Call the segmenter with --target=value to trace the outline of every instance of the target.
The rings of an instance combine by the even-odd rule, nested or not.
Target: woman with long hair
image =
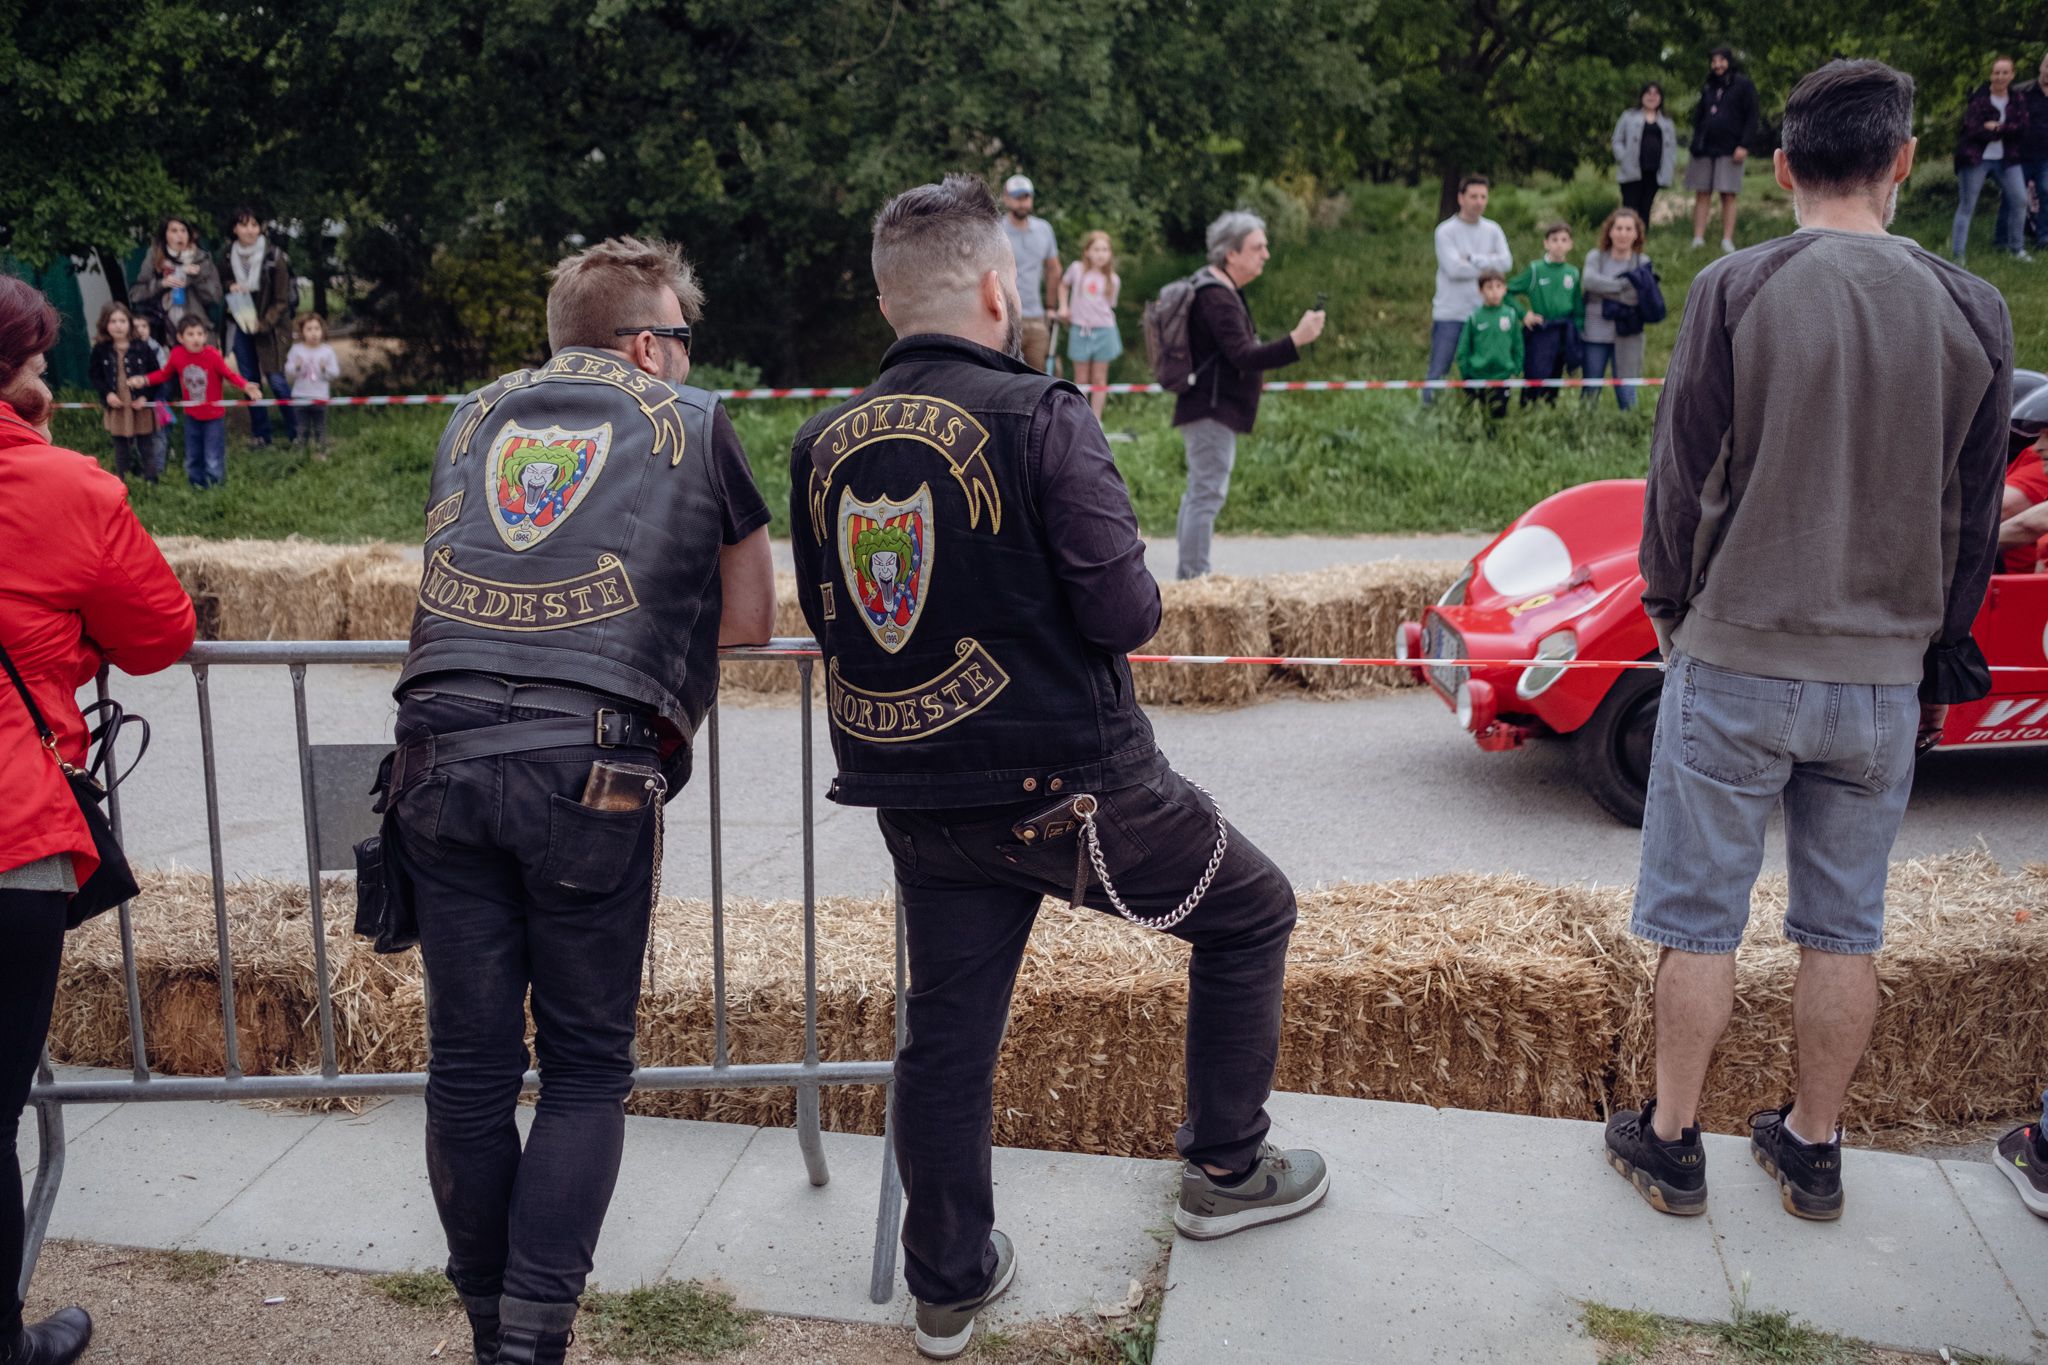
[[[129,290],[129,303],[153,314],[157,321],[156,335],[168,345],[175,342],[179,322],[186,314],[197,314],[212,326],[212,313],[222,305],[223,291],[217,265],[199,244],[188,220],[173,214],[164,220],[143,259],[137,278]]]
[[[10,1365],[69,1365],[84,1354],[92,1324],[84,1309],[67,1308],[35,1324],[25,1324],[20,1289],[25,1227],[16,1143],[23,1111],[49,1026],[71,898],[97,867],[95,844],[60,764],[84,765],[88,740],[75,692],[109,662],[134,675],[158,671],[174,663],[192,643],[195,625],[192,603],[128,505],[126,485],[91,458],[51,444],[45,354],[59,338],[59,315],[42,294],[18,279],[0,276],[0,488],[0,542],[8,552],[7,592],[0,594],[0,646],[56,740],[46,749],[29,707],[9,676],[0,677],[0,873],[0,1361]]]
[[[1992,242],[1995,248],[2009,251],[2020,260],[2032,259],[2024,249],[2024,222],[2026,211],[2026,182],[2020,158],[2020,144],[2029,127],[2029,104],[2011,89],[2016,67],[2011,57],[2000,55],[1992,61],[1988,83],[1974,91],[1967,102],[1955,156],[1960,201],[1952,224],[1951,257],[1959,264],[1965,261],[1969,234],[1977,202],[1987,178],[1995,182],[2002,201]]]
[[[1586,258],[1581,277],[1586,306],[1583,334],[1585,353],[1584,377],[1588,380],[1603,378],[1611,367],[1615,379],[1640,378],[1644,372],[1645,338],[1639,327],[1632,335],[1623,335],[1602,305],[1609,300],[1630,308],[1639,302],[1636,287],[1626,276],[1649,260],[1642,250],[1645,234],[1645,222],[1635,209],[1624,207],[1610,213],[1599,229],[1597,246]],[[1615,387],[1618,408],[1625,411],[1634,408],[1638,396],[1634,387]],[[1598,402],[1599,388],[1586,389],[1586,402]]]
[[[95,326],[95,345],[90,358],[90,381],[103,406],[103,425],[113,441],[115,475],[139,474],[147,483],[156,484],[163,468],[154,443],[156,424],[154,405],[147,396],[131,389],[126,382],[129,376],[145,376],[157,367],[153,353],[133,332],[134,317],[127,305],[111,300],[102,309]]]
[[[1070,265],[1060,283],[1058,317],[1069,325],[1069,359],[1075,364],[1075,383],[1086,391],[1107,383],[1110,364],[1121,354],[1123,348],[1114,312],[1120,293],[1120,278],[1116,273],[1112,243],[1107,231],[1096,230],[1086,235],[1079,258]],[[1103,416],[1107,394],[1089,392],[1090,403],[1099,423]]]
[[[1646,226],[1650,221],[1655,198],[1659,188],[1672,184],[1678,140],[1673,122],[1663,109],[1664,99],[1661,84],[1652,80],[1641,89],[1638,106],[1625,111],[1615,125],[1612,144],[1623,206],[1634,210]]]

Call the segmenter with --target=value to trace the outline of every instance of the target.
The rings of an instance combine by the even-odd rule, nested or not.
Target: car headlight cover
[[[1438,607],[1461,606],[1466,605],[1469,586],[1473,579],[1476,567],[1476,561],[1468,561],[1459,575],[1437,602]]]
[[[1532,656],[1540,660],[1571,661],[1577,657],[1578,641],[1575,632],[1568,628],[1551,633],[1538,642]],[[1532,700],[1552,686],[1567,670],[1561,667],[1533,666],[1525,669],[1516,686],[1516,694],[1524,700]]]
[[[1525,597],[1565,583],[1575,572],[1571,554],[1560,536],[1546,526],[1525,525],[1510,533],[1498,543],[1486,557],[1484,572],[1489,584],[1503,597]]]

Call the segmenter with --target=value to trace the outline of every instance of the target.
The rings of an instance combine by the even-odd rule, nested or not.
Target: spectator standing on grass
[[[1630,275],[1640,267],[1652,264],[1642,250],[1644,223],[1633,209],[1623,208],[1610,213],[1599,231],[1597,246],[1585,259],[1582,283],[1585,299],[1584,343],[1586,380],[1596,380],[1611,374],[1618,379],[1640,378],[1643,373],[1646,341],[1639,320],[1630,334],[1623,331],[1629,319],[1610,316],[1605,304],[1611,301],[1623,309],[1632,309],[1639,303],[1638,290]],[[1618,407],[1624,411],[1634,408],[1638,397],[1635,386],[1615,386]],[[1600,388],[1587,388],[1584,402],[1597,403]]]
[[[1016,977],[1044,897],[1070,897],[1101,913],[1123,913],[1189,944],[1185,1120],[1174,1141],[1184,1160],[1174,1224],[1182,1236],[1209,1240],[1308,1212],[1326,1196],[1329,1174],[1316,1152],[1275,1147],[1266,1110],[1279,1046],[1284,976],[1296,905],[1290,881],[1167,762],[1133,693],[1126,654],[1156,633],[1162,610],[1128,494],[1100,427],[1074,389],[1013,359],[1020,299],[996,204],[982,181],[964,176],[905,190],[877,215],[871,261],[880,308],[898,337],[860,397],[807,421],[791,448],[792,543],[801,608],[823,651],[836,771],[829,799],[874,810],[894,866],[908,956],[907,1041],[896,1062],[893,1137],[906,1200],[901,1236],[920,1353],[949,1360],[969,1350],[980,1313],[1012,1284],[1018,1251],[997,1226],[991,1167],[993,1082]],[[1230,215],[1209,236],[1263,256],[1263,231]],[[1045,1209],[1045,1190],[1004,1188],[1013,1208]],[[1242,307],[1220,283],[1195,295]]]
[[[292,395],[284,373],[284,362],[291,335],[291,320],[297,309],[297,289],[287,254],[270,241],[254,211],[244,206],[235,211],[232,226],[233,242],[228,251],[229,279],[227,286],[227,351],[243,374],[269,385],[273,398],[289,399]],[[261,448],[271,442],[271,419],[267,408],[256,407],[248,409],[252,444]],[[297,411],[288,404],[279,410],[287,442],[297,437]]]
[[[1556,220],[1543,228],[1544,255],[1507,282],[1508,295],[1523,310],[1524,342],[1523,375],[1530,380],[1562,378],[1577,352],[1582,363],[1583,345],[1580,335],[1580,319],[1584,308],[1581,271],[1568,260],[1574,239],[1569,225]],[[1540,399],[1554,405],[1558,391],[1554,388],[1523,389],[1520,402],[1525,406]]]
[[[1694,112],[1685,185],[1695,192],[1692,247],[1703,247],[1714,196],[1721,198],[1722,253],[1733,253],[1739,194],[1749,146],[1758,134],[1759,98],[1752,80],[1735,67],[1733,50],[1725,46],[1714,49],[1709,58],[1709,71]]]
[[[1108,232],[1097,230],[1084,237],[1081,258],[1069,266],[1059,285],[1058,318],[1069,327],[1069,358],[1075,365],[1074,382],[1085,391],[1099,423],[1103,415],[1107,394],[1090,388],[1108,383],[1109,366],[1124,350],[1114,312],[1120,293],[1121,281],[1115,270],[1112,244]]]
[[[1240,210],[1223,214],[1207,227],[1208,266],[1198,279],[1187,323],[1193,378],[1189,387],[1177,396],[1172,421],[1184,439],[1188,479],[1178,516],[1178,579],[1189,579],[1209,574],[1214,525],[1227,497],[1238,437],[1252,431],[1260,402],[1264,371],[1294,363],[1323,330],[1326,315],[1320,310],[1305,311],[1290,334],[1271,342],[1259,342],[1243,289],[1261,274],[1270,255],[1265,224],[1257,215]]]
[[[156,424],[154,407],[143,390],[131,389],[126,381],[132,376],[145,376],[157,367],[152,352],[133,336],[133,316],[125,304],[110,300],[102,309],[95,327],[95,345],[90,358],[91,385],[102,403],[104,427],[113,441],[114,474],[123,477],[132,472],[154,486],[162,472],[154,439]]]
[[[1793,999],[1797,1093],[1752,1115],[1752,1152],[1793,1216],[1824,1221],[1841,1215],[1842,1106],[1876,1019],[1888,860],[1912,787],[1916,754],[1938,741],[1949,705],[1985,696],[1992,679],[1970,632],[1994,568],[2012,372],[2012,320],[1996,289],[1886,229],[1914,158],[1912,78],[1867,59],[1832,62],[1802,79],[1787,102],[1775,177],[1792,195],[1799,230],[1711,265],[1695,279],[1656,418],[1640,552],[1645,604],[1666,658],[1631,930],[1661,948],[1655,987],[1655,1093],[1638,1109],[1615,1111],[1606,1127],[1608,1159],[1655,1208],[1680,1215],[1706,1211],[1706,1163],[1696,1118],[1710,1062],[1734,1005],[1736,961],[1771,814],[1782,805],[1791,894],[1783,932],[1802,950]],[[1914,325],[1874,329],[1878,312]]]
[[[1029,177],[1018,173],[1005,181],[1004,200],[1007,211],[1002,226],[1016,262],[1019,292],[1022,303],[1022,358],[1034,371],[1047,372],[1050,346],[1050,322],[1047,315],[1058,307],[1058,281],[1062,278],[1056,236],[1050,224],[1032,212],[1035,201],[1035,188]]]
[[[1483,215],[1491,192],[1487,176],[1474,174],[1461,179],[1458,194],[1458,211],[1435,227],[1434,240],[1437,265],[1427,380],[1443,379],[1453,364],[1465,322],[1481,304],[1478,281],[1482,271],[1511,271],[1513,256],[1501,227]],[[1436,390],[1424,389],[1422,403],[1431,406],[1436,400]]]
[[[1625,111],[1618,120],[1611,140],[1623,205],[1634,209],[1647,225],[1651,220],[1654,202],[1658,189],[1672,184],[1678,140],[1672,119],[1663,111],[1663,92],[1660,84],[1653,81],[1643,86],[1637,107]]]
[[[2026,127],[2020,136],[2018,154],[2027,191],[2027,207],[2034,220],[2034,246],[2036,251],[2048,250],[2048,205],[2048,54],[2044,54],[2037,69],[2036,79],[2014,87],[2014,93],[2025,107]]]
[[[1457,352],[1457,366],[1460,379],[1481,381],[1513,379],[1522,369],[1524,356],[1523,319],[1521,311],[1506,302],[1508,284],[1500,271],[1490,269],[1482,272],[1478,283],[1483,304],[1464,323]],[[1497,419],[1504,416],[1509,402],[1507,389],[1467,389],[1467,397]]]
[[[2029,124],[2029,102],[2013,90],[2014,62],[2001,55],[1993,61],[1988,82],[1972,93],[1965,108],[1955,155],[1959,200],[1951,235],[1951,256],[1959,265],[1966,261],[1968,238],[1977,203],[1987,178],[1994,181],[2002,201],[1993,241],[1994,249],[2009,250],[2020,261],[2032,260],[2024,248],[2024,221],[2027,192],[2021,157]]]
[[[325,341],[324,321],[319,315],[308,313],[297,320],[298,337],[287,354],[284,367],[287,382],[294,396],[310,399],[326,400],[332,397],[331,382],[341,374],[335,349]],[[301,409],[297,440],[314,448],[315,458],[324,461],[329,454],[328,409],[324,404]]]
[[[225,480],[225,409],[221,403],[225,383],[234,383],[252,397],[261,393],[254,383],[243,378],[218,349],[210,345],[206,325],[198,316],[187,315],[179,325],[179,345],[172,350],[166,365],[142,377],[130,376],[125,382],[134,392],[175,377],[183,403],[185,464],[188,483],[197,490],[221,486]]]
[[[154,423],[147,460],[159,478],[166,467],[170,430],[178,420],[173,410],[168,406],[169,393],[168,384],[160,384],[146,386],[139,394],[150,404]],[[131,327],[137,343],[146,351],[151,372],[168,365],[169,349],[154,335],[155,323],[148,311],[131,310]]]
[[[159,324],[160,340],[168,347],[174,343],[179,325],[186,316],[196,316],[211,325],[213,311],[222,303],[222,284],[213,259],[197,243],[188,220],[176,215],[166,218],[144,258],[135,282],[129,287],[129,301],[136,310],[150,312]]]
[[[74,1306],[30,1326],[23,1321],[24,1202],[16,1151],[20,1121],[49,1027],[72,896],[97,870],[97,848],[60,764],[85,765],[89,738],[75,695],[107,663],[136,676],[168,668],[190,647],[196,627],[192,602],[127,503],[127,487],[90,458],[52,445],[48,424],[53,399],[44,379],[45,354],[59,339],[59,316],[41,294],[19,280],[0,276],[0,488],[0,537],[10,563],[0,602],[0,646],[56,741],[46,749],[30,710],[6,673],[0,673],[0,878],[0,1362],[23,1365],[69,1365],[83,1355],[93,1331],[89,1315]]]

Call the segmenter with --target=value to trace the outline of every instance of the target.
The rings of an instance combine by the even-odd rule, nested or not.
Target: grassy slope
[[[1427,413],[1411,394],[1290,394],[1267,399],[1255,436],[1242,443],[1221,533],[1489,531],[1556,489],[1592,478],[1639,475],[1645,467],[1655,396],[1630,415],[1618,413],[1609,397],[1591,410],[1566,394],[1555,409],[1516,413],[1491,433],[1456,398]],[[335,457],[323,466],[280,451],[253,451],[230,439],[230,482],[224,493],[197,494],[183,486],[174,435],[171,472],[158,490],[136,488],[135,502],[147,525],[160,534],[280,536],[294,532],[322,540],[417,539],[427,467],[447,409],[401,408],[334,412]],[[1330,329],[1289,378],[1420,378],[1427,349],[1428,302],[1433,286],[1431,196],[1397,186],[1362,189],[1339,227],[1279,241],[1273,265],[1249,295],[1264,332],[1278,333],[1322,290],[1330,294]],[[1163,397],[1112,398],[1106,422],[1135,440],[1114,447],[1147,534],[1170,534],[1183,481],[1182,453]],[[734,420],[782,533],[787,521],[787,447],[796,428],[819,403],[766,402],[733,405]],[[2021,364],[2048,364],[2048,260],[2025,266],[1997,256],[1980,240],[1974,263],[2012,302]],[[1688,222],[1652,229],[1650,243],[1675,319],[1650,331],[1648,373],[1663,373],[1685,291],[1712,254],[1688,249]],[[1539,250],[1533,225],[1558,210],[1567,190],[1555,184],[1506,194],[1495,202],[1519,261]],[[1934,248],[1945,244],[1953,195],[1938,166],[1907,198],[1898,228]],[[1146,379],[1136,340],[1136,304],[1191,261],[1156,259],[1128,264],[1124,327],[1134,346],[1112,375],[1119,380]],[[1746,245],[1792,229],[1782,194],[1751,175],[1740,236]],[[75,448],[105,452],[108,444],[93,414],[64,414],[57,435]]]

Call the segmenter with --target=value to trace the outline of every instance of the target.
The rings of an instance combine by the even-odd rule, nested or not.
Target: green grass
[[[626,1292],[592,1292],[584,1296],[578,1330],[600,1355],[616,1359],[711,1359],[749,1344],[753,1336],[751,1326],[760,1315],[735,1309],[733,1297],[690,1282],[667,1282]]]
[[[371,1287],[385,1297],[405,1307],[430,1312],[443,1312],[457,1307],[460,1301],[452,1283],[440,1272],[417,1271],[374,1275],[368,1278]]]
[[[165,1253],[163,1266],[166,1277],[174,1283],[191,1284],[212,1284],[233,1262],[233,1258],[211,1251],[183,1250]]]
[[[1796,1320],[1791,1313],[1781,1310],[1764,1311],[1752,1309],[1739,1301],[1730,1320],[1713,1326],[1714,1335],[1741,1360],[1780,1365],[1836,1365],[1854,1360],[1860,1352],[1856,1344],[1836,1335],[1822,1332]]]
[[[1637,1310],[1619,1309],[1596,1303],[1586,1305],[1585,1323],[1588,1334],[1610,1349],[1602,1354],[1602,1365],[1623,1365],[1647,1355],[1682,1327],[1658,1315]]]
[[[1596,478],[1641,476],[1646,466],[1656,398],[1648,391],[1635,413],[1621,414],[1606,394],[1591,408],[1572,393],[1490,428],[1454,393],[1426,411],[1411,393],[1269,395],[1254,434],[1241,443],[1229,501],[1216,529],[1222,534],[1488,532],[1558,488]],[[177,435],[163,486],[134,489],[138,513],[157,534],[276,537],[294,533],[325,541],[417,540],[429,466],[447,408],[337,409],[330,418],[337,449],[325,465],[282,449],[252,450],[233,431],[247,419],[232,415],[226,489],[198,494],[183,485]],[[1357,188],[1339,226],[1276,242],[1273,264],[1248,295],[1265,334],[1282,332],[1320,291],[1330,295],[1328,331],[1286,378],[1420,378],[1425,365],[1433,275],[1434,193],[1397,186]],[[1113,397],[1105,423],[1134,437],[1112,447],[1147,535],[1171,534],[1184,479],[1183,452],[1163,396]],[[800,423],[824,403],[766,401],[732,404],[733,419],[781,535],[788,525],[788,444]],[[1570,184],[1544,179],[1497,194],[1494,209],[1521,261],[1540,251],[1535,225],[1556,214],[1581,218],[1575,256],[1594,244],[1582,218],[1603,202],[1604,187],[1588,173]],[[2048,260],[2025,266],[1988,249],[1989,213],[1981,213],[1972,266],[2005,292],[2012,309],[2020,364],[2048,365]],[[1689,249],[1689,221],[1652,229],[1648,249],[1659,268],[1675,317],[1650,331],[1647,371],[1663,374],[1687,289],[1715,252]],[[1915,175],[1895,229],[1942,250],[1953,210],[1953,173],[1936,164]],[[1145,380],[1137,303],[1195,263],[1190,257],[1126,261],[1125,353],[1111,373],[1118,380]],[[1745,188],[1739,237],[1745,246],[1792,230],[1786,198],[1758,171]],[[60,443],[105,456],[110,447],[94,413],[65,413],[56,427]]]

